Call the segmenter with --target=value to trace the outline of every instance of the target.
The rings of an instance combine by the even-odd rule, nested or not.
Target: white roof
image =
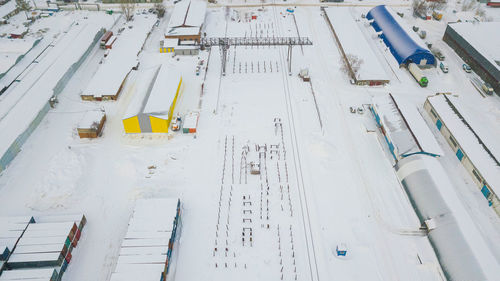
[[[141,113],[161,117],[168,116],[169,111],[175,97],[181,78],[180,74],[167,65],[164,64],[159,66],[154,77],[150,80],[153,84],[151,88],[138,95],[130,104],[124,117],[126,119]]]
[[[347,7],[337,7],[333,8],[326,8],[326,13],[337,35],[345,53],[353,55],[363,60],[363,61],[357,74],[359,80],[389,80],[389,76],[385,72],[373,51],[364,36],[365,36],[361,30],[359,24],[355,21],[351,12],[351,8]]]
[[[55,270],[54,268],[45,268],[43,269],[25,269],[7,270],[3,271],[0,277],[0,281],[13,280],[35,280],[39,279],[49,281],[53,275]]]
[[[183,36],[181,35],[187,36],[196,35],[200,33],[200,28],[198,27],[179,27],[175,28],[168,28],[166,33],[164,34],[167,36]]]
[[[459,23],[453,23],[449,24],[449,27],[456,31],[463,38],[474,48],[493,64],[496,68],[500,70],[500,36],[498,36],[500,27],[500,22],[479,22],[475,23],[469,22],[461,22]],[[491,36],[495,33],[497,36]]]
[[[464,105],[455,97],[447,95],[448,99],[457,111],[461,114],[463,118],[470,126],[472,130],[462,121],[447,102],[444,95],[438,95],[427,98],[441,119],[444,125],[449,129],[464,152],[491,187],[496,194],[500,196],[500,168],[495,161],[500,161],[500,137],[498,133],[498,129],[500,125],[491,118],[485,118],[486,111],[475,115],[473,110]],[[478,139],[473,132],[480,138],[484,145],[480,144]],[[484,148],[485,146],[490,151],[491,155]]]
[[[15,0],[10,0],[10,1],[0,6],[0,18],[3,18],[16,9],[16,4]]]
[[[103,111],[99,110],[90,110],[92,111],[87,111],[79,122],[78,124],[78,128],[89,128],[87,129],[93,128],[96,124],[98,125],[104,116],[105,114]]]
[[[205,19],[206,10],[207,4],[203,1],[187,0],[183,0],[175,4],[168,26],[167,30],[176,27],[196,27],[200,28],[203,23]]]
[[[176,47],[178,44],[178,39],[172,38],[168,39],[164,39],[162,40],[163,42],[163,47],[167,48],[170,47]]]
[[[41,39],[32,38],[16,39],[0,38],[0,74],[4,73],[8,70],[15,64],[19,57],[27,53],[33,46],[36,41]]]
[[[9,258],[8,262],[11,263],[31,262],[44,261],[56,261],[60,259],[61,253],[57,252],[53,252],[49,253],[37,253],[23,254],[19,254],[13,253]]]
[[[422,117],[414,106],[410,104],[402,98],[397,97],[390,94],[389,95],[373,98],[373,105],[380,118],[380,123],[384,126],[386,134],[393,144],[397,149],[398,156],[406,155],[415,153],[424,152],[437,155],[442,155],[442,151],[433,136]],[[390,98],[394,96],[394,101]]]
[[[184,117],[183,128],[187,128],[191,129],[192,128],[196,128],[197,126],[199,115],[200,114],[196,112],[192,112]]]
[[[108,56],[104,59],[102,64],[98,70],[94,75],[87,88],[83,91],[82,95],[88,95],[96,97],[101,97],[105,95],[112,96],[116,94],[126,76],[137,63],[137,55],[141,49],[148,33],[157,19],[151,16],[147,17],[140,15],[134,17],[133,28],[124,27],[125,29],[115,42]]]

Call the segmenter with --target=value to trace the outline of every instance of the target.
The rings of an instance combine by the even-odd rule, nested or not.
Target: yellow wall
[[[174,48],[160,48],[160,53],[169,53],[174,52]]]
[[[169,121],[164,119],[152,116],[149,116],[151,127],[153,133],[168,133],[169,123]]]
[[[122,120],[124,127],[126,133],[141,133],[141,131],[138,118],[139,117],[136,116],[132,117],[125,119]]]
[[[174,99],[170,107],[168,117],[168,124],[170,124],[172,119],[173,114],[175,109],[176,103],[179,95],[182,94],[182,81],[183,81],[182,77],[181,77],[178,85]]]

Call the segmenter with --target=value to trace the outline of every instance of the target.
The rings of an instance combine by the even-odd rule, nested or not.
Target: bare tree
[[[356,78],[359,71],[363,62],[363,60],[354,55],[350,54],[346,54],[347,60],[347,64],[346,61],[342,56],[340,59],[341,68],[340,69],[342,72],[350,76],[355,76],[350,78]]]
[[[15,0],[17,8],[20,11],[24,11],[25,14],[27,19],[29,19],[28,13],[31,9],[30,2],[29,4],[28,0]]]
[[[447,0],[433,0],[435,1],[428,2],[428,8],[433,11],[434,10],[444,10],[445,7],[446,9],[447,4]]]
[[[120,2],[120,7],[124,15],[125,15],[126,21],[129,21],[133,19],[134,11],[135,13],[136,3],[135,4],[134,0],[122,0],[121,4]]]
[[[164,16],[165,12],[165,7],[163,3],[157,3],[154,5],[154,9],[156,10],[158,18],[162,18]]]
[[[412,5],[412,10],[414,15],[426,15],[429,8],[426,1],[424,0],[413,0]]]
[[[474,0],[465,0],[462,5],[462,11],[469,11],[473,10],[476,4]]]

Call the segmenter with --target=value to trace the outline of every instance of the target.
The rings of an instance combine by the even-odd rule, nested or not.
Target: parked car
[[[441,69],[443,72],[444,73],[448,73],[449,69],[448,70],[448,65],[443,61],[441,61],[439,65]]]
[[[471,73],[472,70],[468,64],[464,63],[462,66],[463,70],[468,73]]]
[[[490,84],[486,82],[482,84],[482,88],[485,93],[489,95],[493,95],[494,91]]]

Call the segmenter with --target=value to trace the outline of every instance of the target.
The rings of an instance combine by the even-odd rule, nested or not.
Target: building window
[[[434,110],[433,111],[432,107],[430,111],[432,115],[436,118],[438,118],[438,117]]]
[[[457,143],[451,135],[450,135],[449,139],[455,148],[456,147],[457,147],[458,144]]]
[[[473,174],[480,183],[482,182],[482,179],[478,173],[474,168],[472,171]]]

